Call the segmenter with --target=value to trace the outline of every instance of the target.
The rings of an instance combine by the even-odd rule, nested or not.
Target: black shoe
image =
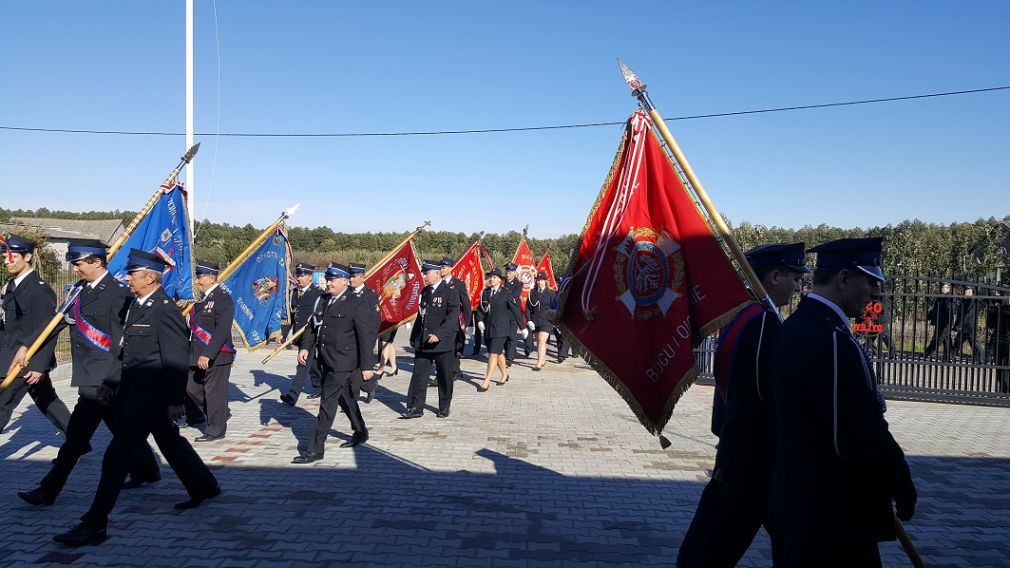
[[[18,492],[17,495],[24,501],[34,506],[45,505],[45,506],[52,505],[55,501],[56,495],[40,487],[24,492]]]
[[[122,487],[123,490],[128,490],[137,488],[141,487],[144,483],[151,484],[155,483],[161,480],[161,475],[152,478],[144,479],[138,479],[132,478],[125,482]]]
[[[419,410],[411,410],[407,409],[409,410],[400,414],[400,419],[406,419],[419,418],[423,416],[423,411]]]
[[[527,349],[524,349],[525,357],[527,357],[527,359],[530,355],[530,351],[527,347]]]
[[[560,364],[564,362],[566,360],[563,358],[559,357],[556,359],[556,363]]]
[[[296,403],[295,399],[291,395],[287,394],[280,395],[280,400],[284,403],[290,406],[294,407]]]
[[[369,435],[367,431],[358,432],[354,433],[352,437],[349,441],[345,442],[340,445],[341,448],[348,448],[353,447],[365,442],[369,439]]]
[[[74,547],[99,544],[108,539],[106,529],[97,529],[85,526],[82,522],[66,533],[60,534],[53,537],[53,541],[70,546]]]
[[[367,404],[371,402],[373,400],[375,392],[375,391],[374,387],[372,390],[367,391],[365,400],[363,401]]]
[[[306,452],[292,459],[291,463],[296,464],[306,464],[311,463],[322,460],[325,454],[321,453],[312,453]]]
[[[175,504],[174,507],[177,510],[186,510],[196,508],[207,499],[213,499],[221,494],[221,490],[219,486],[215,486],[212,490],[201,496],[196,497],[192,497],[186,501]]]
[[[438,412],[436,415],[437,418],[446,418],[450,416],[450,412],[449,409],[445,409]]]
[[[224,436],[213,436],[205,434],[195,437],[194,440],[196,442],[210,442],[220,440],[224,438]]]
[[[307,400],[308,399],[314,399],[319,398],[321,397],[321,393],[322,392],[319,391],[306,395]]]

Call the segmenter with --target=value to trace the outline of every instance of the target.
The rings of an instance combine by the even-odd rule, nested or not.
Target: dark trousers
[[[569,355],[569,346],[565,341],[561,333],[559,328],[555,327],[553,331],[556,341],[558,356],[561,360],[566,359]]]
[[[457,360],[453,351],[438,353],[419,352],[415,354],[414,366],[407,395],[407,407],[416,411],[424,411],[426,403],[426,395],[431,368],[435,366],[439,400],[439,411],[446,411],[450,409],[453,391],[454,374],[453,370]]]
[[[288,394],[293,400],[297,401],[305,383],[305,379],[309,378],[314,389],[318,391],[320,388],[320,376],[314,353],[310,350],[306,365],[299,364],[296,369],[296,374],[289,391]]]
[[[480,329],[475,322],[474,327],[474,342],[472,350],[472,354],[475,355],[479,354],[483,340],[483,333]]]
[[[339,405],[347,415],[354,433],[367,432],[356,398],[351,395],[353,375],[361,375],[360,370],[348,371],[337,371],[320,364],[320,371],[322,375],[321,384],[321,393],[319,413],[308,442],[308,453],[323,453],[325,449],[325,443],[333,424]]]
[[[952,331],[950,326],[943,326],[934,330],[934,334],[924,350],[924,356],[929,357],[938,351],[939,347],[943,345],[945,359],[949,360],[952,347]]]
[[[86,526],[99,529],[107,527],[108,517],[115,505],[132,463],[131,457],[143,454],[148,435],[152,435],[165,459],[179,478],[191,498],[205,497],[217,487],[217,480],[188,442],[181,436],[175,423],[168,418],[166,404],[152,400],[152,394],[144,391],[151,388],[150,384],[133,386],[125,384],[120,390],[120,423],[103,457],[101,478],[91,508],[80,518]]]
[[[207,421],[206,436],[221,437],[226,434],[227,426],[227,421],[230,416],[228,404],[229,381],[231,369],[230,365],[212,365],[206,370],[191,367],[187,387],[187,398],[190,403],[186,405],[187,415],[187,420],[191,425]]]
[[[28,385],[24,378],[20,377],[14,380],[10,386],[0,392],[0,433],[4,430],[9,422],[14,411],[26,394],[30,395],[36,406],[60,431],[66,434],[70,418],[70,411],[59,398],[52,384],[49,374],[45,373],[41,379],[35,385]]]
[[[117,400],[113,399],[108,405],[103,405],[93,398],[85,395],[85,388],[81,388],[82,393],[71,415],[65,441],[59,450],[56,460],[50,470],[40,483],[40,488],[53,495],[59,494],[82,455],[91,450],[90,441],[102,420],[114,436],[119,431],[121,410]],[[148,481],[160,478],[159,465],[149,445],[145,441],[136,448],[140,453],[130,456],[128,464],[130,476],[135,480]],[[95,390],[92,386],[89,390]]]
[[[516,356],[516,332],[514,329],[506,338],[504,353],[505,354],[507,363],[511,364],[514,360]]]
[[[453,372],[454,376],[460,374],[460,360],[464,355],[466,340],[466,331],[462,329],[457,332],[455,339],[455,349],[454,354],[455,358]]]

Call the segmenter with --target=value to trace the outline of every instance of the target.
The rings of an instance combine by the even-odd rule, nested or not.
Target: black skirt
[[[487,346],[489,354],[502,354],[506,343],[507,337],[497,337],[493,338],[489,338],[487,341]]]

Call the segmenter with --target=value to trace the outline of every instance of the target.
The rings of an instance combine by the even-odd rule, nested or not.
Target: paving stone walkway
[[[259,363],[263,353],[241,354],[232,374],[231,418],[227,439],[197,447],[218,476],[225,493],[195,510],[178,513],[170,506],[186,496],[174,473],[164,464],[162,482],[123,493],[109,527],[110,538],[104,545],[71,549],[52,544],[50,537],[70,527],[91,503],[108,434],[101,429],[93,442],[96,450],[83,458],[55,506],[34,508],[19,501],[15,491],[33,487],[46,472],[60,442],[49,423],[26,401],[0,440],[0,498],[4,535],[0,543],[0,567],[47,563],[81,566],[280,566],[296,565],[471,566],[671,566],[713,462],[715,438],[708,432],[712,389],[696,385],[681,400],[666,433],[674,444],[665,450],[644,430],[614,391],[578,358],[533,373],[529,359],[519,360],[507,385],[478,393],[484,362],[464,359],[465,379],[458,382],[450,419],[436,419],[432,406],[422,419],[398,420],[409,380],[410,357],[401,353],[399,375],[382,379],[376,400],[361,408],[372,437],[366,445],[351,450],[337,447],[350,434],[346,419],[339,415],[323,461],[305,467],[289,464],[311,429],[319,403],[303,397],[294,409],[278,401],[294,372],[294,351],[285,352],[265,367]],[[928,566],[1010,566],[1010,409],[891,401],[887,418],[908,455],[920,494],[916,518],[906,525]],[[740,566],[770,566],[768,541],[762,532]],[[887,566],[911,566],[896,543],[886,543],[881,547]],[[69,404],[76,400],[67,380],[60,379],[56,388]],[[432,387],[428,405],[438,400]],[[183,429],[188,438],[199,432]]]

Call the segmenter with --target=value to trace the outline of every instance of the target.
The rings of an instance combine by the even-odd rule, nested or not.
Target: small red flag
[[[466,286],[470,296],[471,309],[476,311],[484,285],[484,272],[481,257],[482,244],[476,240],[456,262],[452,271],[453,277],[463,282]]]
[[[366,280],[364,284],[375,290],[379,297],[379,306],[381,319],[379,333],[387,332],[413,319],[418,312],[419,302],[424,285],[419,264],[414,246],[414,239],[410,239],[388,256],[380,265],[376,266]]]
[[[558,291],[558,286],[554,274],[552,263],[548,253],[546,252],[537,266],[537,273],[541,272],[545,272],[547,276],[547,286],[554,291]]]
[[[522,282],[523,286],[520,298],[520,307],[525,313],[525,307],[529,293],[535,283],[536,267],[532,253],[525,238],[522,238],[511,262],[517,266],[517,278]]]
[[[697,376],[692,348],[749,302],[748,294],[652,130],[652,122],[644,112],[632,114],[614,163],[588,219],[561,298],[558,319],[566,336],[584,349],[591,365],[620,393],[649,432],[658,433],[667,424],[676,402]]]

